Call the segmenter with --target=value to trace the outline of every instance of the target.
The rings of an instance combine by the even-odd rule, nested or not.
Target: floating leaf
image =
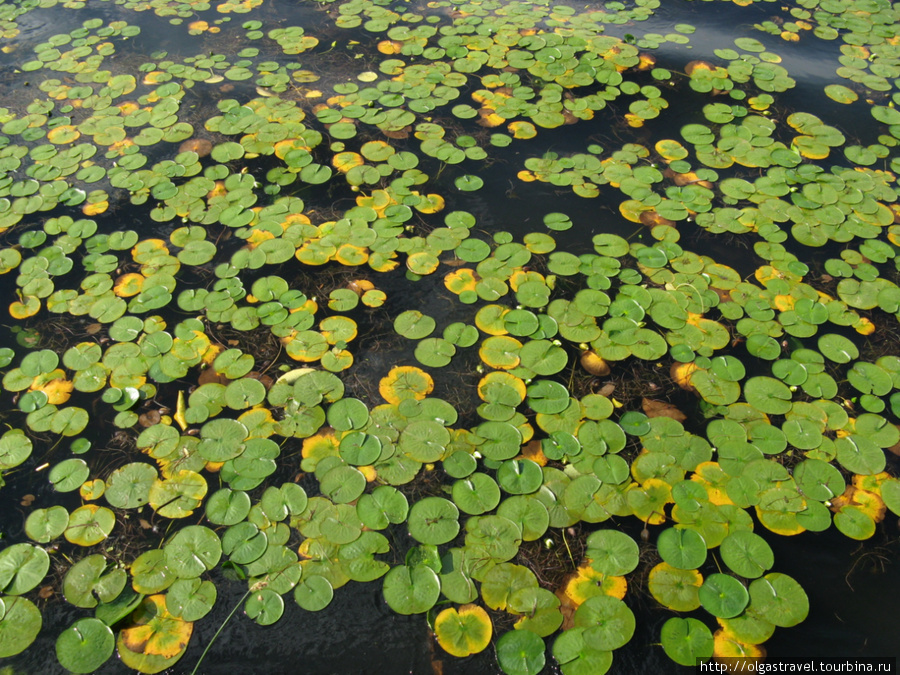
[[[379,392],[384,399],[390,403],[398,404],[403,400],[409,399],[420,400],[433,390],[434,384],[432,378],[419,368],[406,366],[394,366],[388,375],[379,382]]]
[[[30,646],[37,636],[41,629],[42,621],[41,613],[33,603],[27,599],[21,597],[3,598],[3,614],[0,618],[0,657],[4,658],[18,654]]]
[[[218,536],[206,527],[196,525],[182,528],[167,542],[164,548],[166,556],[166,564],[179,578],[186,579],[194,578],[206,571],[214,568],[217,564],[221,555],[222,549]]]
[[[660,533],[657,543],[657,548],[663,560],[675,568],[689,570],[699,568],[706,559],[706,543],[698,533],[689,529],[669,528]]]
[[[384,578],[383,592],[387,604],[395,611],[401,614],[409,614],[424,613],[433,607],[439,596],[440,590],[440,582],[436,573],[431,567],[424,565],[409,567],[405,565],[400,565],[392,568]]]
[[[588,599],[577,608],[574,618],[575,626],[585,628],[583,635],[586,644],[597,650],[614,650],[626,644],[632,637],[635,627],[635,621],[633,613],[620,599],[606,595],[596,595]]]
[[[115,524],[115,516],[113,512],[105,507],[90,504],[80,507],[70,513],[68,525],[64,533],[66,539],[71,542],[83,546],[91,546],[100,542],[110,534]]]
[[[720,545],[722,559],[732,571],[746,578],[758,578],[774,564],[774,556],[768,544],[759,535],[745,531],[731,532]]]
[[[58,505],[45,509],[38,509],[30,513],[25,523],[25,531],[29,538],[40,543],[47,543],[62,535],[68,524],[69,514],[64,507]]]
[[[485,610],[476,605],[468,604],[457,609],[449,608],[442,610],[435,619],[434,626],[435,635],[441,647],[453,656],[464,657],[483,651],[490,642],[492,634],[492,625],[490,619]]]
[[[508,675],[536,675],[543,669],[545,662],[545,646],[543,640],[533,632],[526,630],[515,630],[508,632],[501,636],[496,645],[497,659],[504,672]]]
[[[803,590],[797,582],[789,576],[778,573],[771,573],[753,581],[750,585],[750,599],[756,611],[777,626],[784,627],[794,626],[805,619],[809,610],[808,598]]]
[[[665,563],[660,563],[651,570],[648,583],[650,592],[656,600],[665,606],[676,611],[691,611],[700,607],[700,601],[698,593],[703,581],[702,577],[697,570],[678,570]]]
[[[484,181],[479,177],[471,175],[464,175],[457,178],[454,183],[457,189],[464,192],[470,192],[479,190],[484,185]]]
[[[0,552],[0,590],[7,594],[16,596],[26,593],[38,585],[43,579],[49,568],[49,556],[44,549],[25,543],[11,545]]]
[[[591,562],[591,566],[598,571],[609,576],[622,576],[629,573],[635,569],[639,561],[639,548],[634,539],[622,532],[615,530],[599,530],[591,535],[587,541],[587,554]]]
[[[669,657],[678,664],[686,666],[693,666],[712,657],[713,653],[713,637],[708,627],[697,619],[673,617],[667,620],[661,630],[661,642],[664,650]]]
[[[409,523],[410,533],[414,538],[423,543],[436,545],[446,543],[454,539],[459,531],[459,511],[453,503],[445,499],[437,497],[429,497],[415,503],[409,513]]]
[[[105,623],[95,618],[83,618],[78,620],[61,633],[56,642],[56,654],[61,666],[74,673],[91,673],[98,669],[113,653],[115,646],[115,638],[113,632]]]
[[[722,618],[732,618],[741,613],[748,604],[750,597],[745,586],[733,577],[723,574],[712,574],[707,576],[700,588],[698,594],[701,605],[713,615]]]
[[[130,626],[119,632],[117,643],[120,657],[128,666],[145,673],[155,673],[172,666],[183,654],[192,633],[193,625],[171,615],[165,608],[165,595],[153,595],[145,598],[132,615]]]

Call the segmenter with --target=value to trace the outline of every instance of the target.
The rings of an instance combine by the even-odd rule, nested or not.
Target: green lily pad
[[[356,511],[361,521],[368,527],[374,530],[386,529],[390,523],[401,523],[406,520],[409,509],[408,501],[404,495],[395,488],[390,486],[380,486],[371,493],[363,495],[357,503]]]
[[[62,666],[73,673],[90,673],[96,671],[112,655],[115,645],[115,638],[113,632],[105,623],[95,618],[83,618],[78,620],[61,633],[56,642],[56,652],[57,658]]]
[[[737,531],[731,533],[725,538],[720,546],[720,550],[723,561],[734,572],[745,578],[751,579],[758,578],[774,565],[774,555],[768,544],[760,536],[748,531]]]
[[[5,471],[13,468],[21,464],[30,456],[33,447],[32,442],[21,429],[8,429],[0,439],[0,471]]]
[[[106,603],[115,600],[122,591],[126,581],[127,575],[122,567],[115,567],[110,569],[107,561],[102,555],[92,554],[80,560],[69,569],[63,582],[63,592],[67,601],[76,606],[86,608],[97,607],[98,601]]]
[[[244,610],[248,617],[255,621],[258,625],[265,626],[270,625],[278,621],[281,617],[284,611],[284,603],[282,598],[279,594],[268,588],[263,588],[251,594],[244,603]]]
[[[500,503],[500,490],[493,478],[484,473],[476,472],[465,478],[456,481],[453,485],[452,492],[453,500],[462,511],[473,515],[478,515],[492,510]]]
[[[753,581],[750,585],[750,598],[756,612],[777,626],[782,627],[791,627],[801,622],[807,617],[809,609],[808,598],[800,585],[792,578],[787,575],[776,573],[771,573]]]
[[[185,621],[196,621],[206,616],[215,604],[217,593],[215,585],[211,581],[194,578],[192,579],[180,579],[174,582],[166,594],[166,608],[170,614]]]
[[[521,460],[515,459],[504,462],[497,471],[497,480],[505,492],[512,494],[529,494],[538,490],[542,484],[543,476],[539,465],[532,461],[525,459]]]
[[[265,386],[258,380],[251,378],[243,378],[230,382],[227,386],[224,393],[224,400],[227,406],[236,410],[243,410],[254,406],[260,403],[265,399],[266,393]]]
[[[694,667],[699,662],[705,661],[712,657],[714,644],[713,637],[708,627],[697,619],[689,618],[672,617],[666,621],[661,630],[660,638],[664,651],[672,660],[681,665]]]
[[[691,611],[700,607],[699,592],[702,582],[702,576],[695,570],[678,570],[665,563],[660,563],[651,570],[648,585],[651,595],[663,605],[676,611]]]
[[[542,671],[546,662],[544,642],[539,636],[529,630],[515,630],[504,633],[496,643],[497,659],[505,675],[536,675]]]
[[[327,422],[335,429],[341,431],[347,431],[364,427],[369,418],[369,411],[365,404],[360,400],[351,398],[343,398],[330,406],[327,412]]]
[[[25,531],[28,537],[39,543],[47,543],[62,535],[68,524],[69,514],[64,507],[58,505],[45,509],[38,509],[30,513],[25,523]]]
[[[0,658],[10,657],[20,653],[29,647],[41,630],[42,622],[42,617],[40,612],[30,600],[20,597],[7,597],[2,600],[5,611],[0,620]]]
[[[459,509],[451,501],[438,497],[428,497],[415,503],[410,510],[408,522],[411,535],[421,543],[436,545],[446,543],[455,538],[459,531]]]
[[[455,179],[454,184],[458,190],[465,192],[477,191],[484,185],[484,181],[477,176],[471,175],[464,175]]]
[[[701,535],[690,529],[669,528],[661,532],[657,540],[657,549],[665,562],[678,569],[695,569],[699,567],[705,562],[707,554],[707,546]]]
[[[857,347],[847,338],[836,334],[830,333],[818,337],[818,347],[822,354],[832,361],[839,363],[848,363],[858,358],[859,354]]]
[[[762,412],[769,414],[785,414],[792,408],[792,393],[786,384],[773,378],[762,376],[758,376],[748,379],[744,384],[744,394],[747,402]]]
[[[251,508],[251,501],[246,492],[227,488],[222,488],[211,495],[206,504],[206,515],[208,520],[214,524],[228,526],[237,524],[246,518]]]
[[[742,612],[749,602],[750,597],[746,587],[735,578],[725,574],[716,573],[707,576],[699,590],[698,594],[701,605],[713,615],[722,618],[733,618]]]
[[[320,482],[320,489],[323,495],[327,496],[333,502],[337,504],[346,504],[355,501],[364,491],[366,484],[366,477],[357,469],[350,466],[336,466],[322,475]]]
[[[150,490],[158,476],[156,469],[152,465],[141,462],[133,462],[115,470],[108,479],[104,496],[111,506],[124,509],[137,508],[149,502]]]
[[[565,214],[556,212],[552,213],[546,214],[543,219],[545,225],[548,229],[558,231],[564,231],[570,229],[573,225],[571,218]]]
[[[584,639],[584,628],[571,628],[560,634],[553,643],[553,654],[560,666],[561,671],[567,675],[603,675],[612,667],[613,653],[607,650],[599,650],[588,646]]]
[[[194,578],[216,566],[222,554],[222,547],[218,536],[211,530],[203,526],[193,525],[180,529],[164,546],[166,564],[175,574],[178,578],[185,579]]]
[[[261,558],[266,551],[268,544],[268,538],[265,532],[260,531],[256,525],[250,522],[240,522],[228,528],[222,537],[222,552],[228,556],[231,562],[239,564],[249,564]]]
[[[603,529],[591,534],[587,540],[587,556],[591,561],[591,566],[597,571],[610,576],[621,576],[629,573],[635,569],[639,561],[639,547],[633,538],[622,532],[615,530]]]
[[[294,599],[299,606],[305,610],[313,612],[322,610],[330,604],[333,597],[333,586],[327,579],[320,575],[304,575],[301,581],[294,589]]]
[[[0,552],[0,590],[9,595],[21,595],[31,590],[41,583],[49,568],[49,556],[45,550],[27,543],[11,545]]]
[[[51,483],[58,492],[69,492],[78,489],[87,479],[90,473],[89,467],[84,460],[77,458],[72,458],[55,465],[51,470],[48,478]]]
[[[631,610],[620,600],[611,596],[601,594],[589,598],[576,610],[574,619],[576,627],[584,627],[583,639],[587,645],[599,650],[613,650],[624,646],[632,638],[635,627],[635,618]]]
[[[91,546],[100,542],[110,534],[115,524],[115,514],[107,508],[89,504],[78,508],[70,513],[69,522],[64,534],[66,539],[71,542],[83,546]]]
[[[391,569],[384,578],[383,587],[384,596],[387,603],[393,610],[400,614],[412,614],[423,613],[432,608],[437,601],[440,593],[440,583],[437,573],[430,567],[426,565],[419,565],[411,568],[405,565],[399,565]]]
[[[394,322],[394,328],[396,332],[405,337],[416,340],[427,337],[434,331],[436,324],[433,318],[416,310],[409,310],[398,315]]]

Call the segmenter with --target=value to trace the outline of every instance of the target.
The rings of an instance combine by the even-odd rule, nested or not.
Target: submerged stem
[[[246,599],[254,590],[258,590],[258,584],[255,584],[247,590],[222,623],[212,638],[207,645],[191,673],[191,675],[196,675],[200,666],[209,650],[227,624],[238,609]]]
[[[577,568],[577,564],[576,564],[566,537],[566,532],[565,528],[561,530],[563,538],[564,543],[566,547],[568,555],[573,566],[573,568]]]

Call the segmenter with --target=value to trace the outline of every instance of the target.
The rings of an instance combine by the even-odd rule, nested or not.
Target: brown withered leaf
[[[616,384],[609,382],[604,385],[597,393],[608,398],[613,394],[616,388]]]
[[[668,417],[680,422],[686,421],[686,415],[675,406],[667,402],[645,398],[642,401],[642,408],[645,414],[650,418],[657,417]]]
[[[152,410],[140,415],[139,420],[140,425],[145,428],[153,426],[159,423],[161,418],[160,412],[156,410]]]
[[[211,366],[203,371],[198,378],[198,384],[201,385],[209,383],[215,383],[226,384],[231,381],[226,377],[218,373],[214,367]]]

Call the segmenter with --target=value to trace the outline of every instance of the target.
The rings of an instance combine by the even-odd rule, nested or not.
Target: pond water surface
[[[561,3],[215,0],[0,2],[0,273],[10,308],[2,327],[4,433],[0,447],[0,674],[87,672],[422,674],[689,672],[689,656],[897,657],[900,653],[898,549],[900,413],[900,212],[897,197],[900,84],[899,11],[887,1]],[[480,606],[467,628],[440,628],[448,608]],[[676,628],[695,630],[694,640],[660,636]]]

